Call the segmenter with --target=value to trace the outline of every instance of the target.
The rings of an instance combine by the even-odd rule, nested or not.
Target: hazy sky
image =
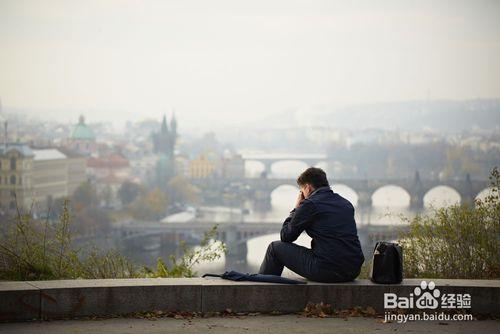
[[[463,99],[481,97],[500,97],[500,1],[438,1],[311,1],[273,0],[225,1],[208,0],[191,1],[115,0],[44,1],[0,0],[0,97],[5,107],[53,110],[49,115],[65,121],[76,120],[81,111],[93,120],[157,117],[175,107],[179,119],[184,122],[231,122],[256,118],[291,107],[413,99],[436,98]]]

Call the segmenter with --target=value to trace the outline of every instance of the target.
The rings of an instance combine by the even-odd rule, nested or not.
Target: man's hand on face
[[[296,201],[295,208],[299,207],[302,202],[305,198],[302,191],[300,191]]]

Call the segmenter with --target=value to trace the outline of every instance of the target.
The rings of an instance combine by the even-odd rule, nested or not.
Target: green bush
[[[194,248],[190,248],[181,240],[180,245],[183,255],[179,260],[174,255],[170,255],[170,259],[173,264],[170,270],[160,257],[157,261],[157,268],[155,272],[146,267],[143,268],[145,277],[193,277],[197,274],[194,270],[195,265],[202,262],[210,262],[220,258],[226,251],[226,245],[220,242],[212,242],[215,238],[217,231],[217,225],[205,233],[199,247]]]
[[[71,218],[68,200],[65,200],[57,224],[52,224],[48,219],[42,222],[32,219],[31,211],[24,214],[19,210],[11,228],[4,233],[0,240],[0,280],[32,280],[117,278],[158,277],[191,277],[197,274],[192,268],[201,261],[211,261],[220,257],[225,250],[225,244],[211,242],[217,232],[217,226],[206,232],[200,246],[195,249],[190,249],[182,242],[183,255],[178,259],[174,256],[169,256],[174,265],[169,269],[159,257],[156,271],[146,267],[139,267],[115,250],[103,252],[96,248],[84,251],[71,248],[71,232],[70,228]]]
[[[492,171],[490,176],[491,186],[489,195],[483,200],[476,199],[474,205],[459,204],[437,209],[432,209],[431,213],[417,216],[409,221],[411,230],[401,238],[400,242],[404,250],[404,265],[405,277],[432,278],[492,279],[500,279],[500,174],[496,166]]]

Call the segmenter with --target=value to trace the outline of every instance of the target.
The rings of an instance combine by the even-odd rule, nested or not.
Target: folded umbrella
[[[205,274],[201,277],[219,277],[230,280],[235,281],[243,281],[266,282],[273,283],[292,284],[308,284],[304,281],[295,280],[275,275],[257,274],[246,274],[235,271],[225,271],[222,275],[214,274]]]

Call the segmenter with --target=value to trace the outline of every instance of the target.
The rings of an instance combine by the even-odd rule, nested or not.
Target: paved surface
[[[490,333],[500,333],[500,321],[490,320],[454,322],[428,322],[422,321],[403,324],[393,323],[381,323],[380,319],[356,317],[351,317],[346,320],[339,318],[307,318],[296,315],[290,315],[270,316],[259,315],[255,316],[198,318],[186,319],[161,318],[154,320],[130,318],[119,318],[100,320],[67,320],[40,322],[8,323],[0,324],[0,333],[40,333],[63,334],[70,333],[74,334],[85,333],[139,333],[143,334],[152,333],[210,333],[287,333],[357,333],[364,334],[373,332],[378,333],[477,333],[485,334]]]

